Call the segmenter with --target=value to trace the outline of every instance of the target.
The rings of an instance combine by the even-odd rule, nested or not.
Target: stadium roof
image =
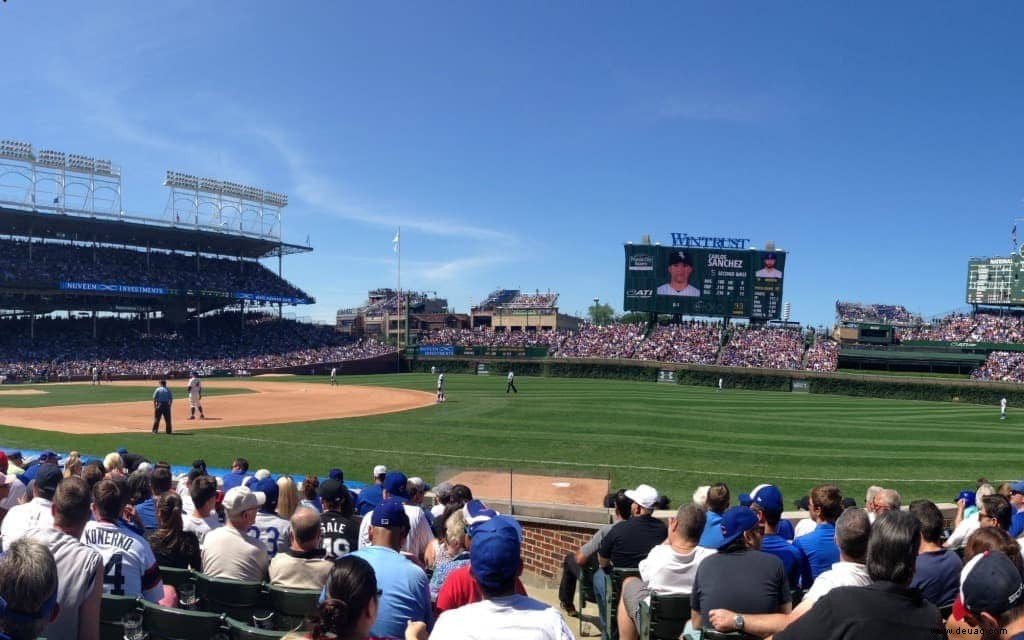
[[[189,252],[198,251],[203,253],[252,259],[311,252],[313,247],[285,243],[271,238],[176,226],[156,220],[93,217],[81,215],[47,213],[0,207],[0,235],[110,244]]]

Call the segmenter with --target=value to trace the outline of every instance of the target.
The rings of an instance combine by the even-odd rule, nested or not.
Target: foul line
[[[548,460],[518,459],[402,450],[352,447],[345,445],[317,444],[318,448],[331,448],[359,452],[420,457],[428,457],[527,464],[558,465],[588,468],[619,469],[627,466],[631,469],[677,473],[695,474],[695,470],[690,470],[649,466],[575,462],[556,460]],[[868,478],[854,477],[840,478],[834,477],[829,480],[856,482],[930,483],[951,483],[962,482],[962,478],[954,479],[916,479],[873,477]],[[715,471],[709,475],[762,479],[768,477],[779,480],[819,482],[823,481],[823,477],[784,476],[762,473],[748,473]],[[249,437],[209,434],[206,437],[300,447],[308,447],[308,444]]]

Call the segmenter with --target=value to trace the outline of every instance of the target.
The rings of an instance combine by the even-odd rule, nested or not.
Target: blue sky
[[[331,321],[337,308],[360,305],[368,289],[396,284],[393,232],[403,227],[402,287],[439,292],[459,312],[496,287],[557,291],[563,311],[584,313],[595,296],[622,310],[623,244],[646,233],[666,244],[672,231],[749,238],[759,247],[768,239],[789,251],[785,294],[796,320],[810,324],[831,323],[835,298],[901,304],[929,316],[963,307],[968,257],[1009,253],[1012,219],[1024,215],[1024,54],[1020,46],[1024,5],[927,3],[436,2],[406,3],[179,1],[166,3],[9,0],[0,6],[0,58],[5,61],[0,137],[111,159],[124,167],[124,203],[129,212],[161,215],[167,202],[162,173],[168,168],[232,180],[290,194],[284,222],[285,240],[312,243],[315,252],[285,259],[285,276],[319,299],[297,314]]]

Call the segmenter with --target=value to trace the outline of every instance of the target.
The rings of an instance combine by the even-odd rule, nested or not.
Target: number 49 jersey
[[[158,602],[163,596],[163,587],[157,562],[149,544],[142,536],[122,526],[108,522],[89,521],[85,526],[81,541],[99,552],[104,562],[104,578],[103,593],[108,594],[141,597],[153,602]]]

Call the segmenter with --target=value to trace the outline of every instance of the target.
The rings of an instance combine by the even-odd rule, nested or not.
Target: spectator
[[[730,509],[724,514],[721,522],[723,541],[718,553],[704,559],[697,570],[690,599],[692,628],[700,629],[712,610],[725,609],[755,614],[778,613],[788,614],[792,607],[789,587],[781,561],[775,556],[759,551],[763,530],[759,527],[757,515],[750,508],[737,506]],[[738,631],[744,631],[744,619],[738,615],[734,621]]]
[[[431,601],[436,602],[440,589],[451,572],[460,567],[469,565],[470,561],[469,546],[469,537],[466,533],[466,521],[461,509],[455,508],[444,522],[445,530],[444,552],[438,555],[439,559],[432,571],[429,584]]]
[[[1011,524],[1011,509],[1009,501],[1003,496],[998,494],[984,497],[978,514],[979,524],[981,528],[994,526],[1008,532]]]
[[[221,526],[214,510],[218,494],[216,479],[206,475],[201,475],[190,482],[189,491],[191,501],[194,506],[191,512],[182,514],[183,530],[195,534],[200,544],[203,544],[205,537],[208,532]],[[184,510],[184,500],[181,506]]]
[[[937,608],[908,587],[913,576],[920,539],[920,525],[914,516],[907,512],[891,511],[880,514],[873,525],[869,540],[866,563],[873,584],[863,587],[838,587],[819,599],[812,609],[774,637],[778,640],[813,638],[817,640],[865,638],[865,637],[942,640],[945,634]]]
[[[406,475],[399,471],[391,471],[386,474],[382,487],[382,494],[384,499],[398,499],[404,504],[410,523],[410,531],[404,541],[403,552],[408,554],[422,565],[425,552],[433,538],[424,510],[419,507],[408,503],[407,480]],[[360,548],[370,542],[368,530],[372,519],[371,512],[363,516],[359,531]]]
[[[698,545],[706,519],[704,512],[694,504],[684,504],[678,511],[675,517],[670,519],[668,540],[652,548],[648,556],[639,564],[640,578],[630,577],[624,579],[617,617],[619,638],[626,640],[638,640],[640,624],[640,606],[642,602],[650,603],[650,594],[666,595],[677,594],[689,595],[692,591],[696,573],[703,560],[716,551]]]
[[[100,553],[109,578],[104,581],[104,593],[121,596],[142,597],[152,602],[158,602],[163,598],[164,592],[158,565],[149,543],[137,532],[127,527],[120,518],[127,499],[124,489],[115,480],[103,479],[92,488],[92,511],[94,520],[86,523],[82,537],[84,543]]]
[[[360,640],[366,637],[376,620],[382,591],[378,587],[374,569],[365,559],[349,555],[334,563],[327,578],[324,597],[312,622],[309,637],[313,640],[325,640],[329,638],[341,640]]]
[[[253,581],[261,581],[266,578],[269,564],[269,556],[265,548],[259,541],[249,537],[246,533],[255,523],[259,506],[257,498],[248,487],[235,487],[225,494],[223,505],[227,515],[225,526],[213,530],[207,533],[202,547],[202,561],[205,574],[211,577]]]
[[[301,498],[298,506],[314,509],[318,514],[323,510],[317,495],[317,489],[319,486],[319,478],[314,474],[309,474],[304,479],[300,491]]]
[[[722,516],[729,507],[730,499],[730,492],[728,486],[722,482],[709,487],[706,500],[707,510],[707,518],[704,531],[700,540],[700,545],[708,548],[717,549],[721,544],[723,538],[720,525]]]
[[[830,568],[832,564],[839,561],[839,550],[835,541],[835,523],[842,510],[842,497],[838,487],[831,485],[818,485],[811,490],[809,501],[809,511],[817,526],[811,533],[794,539],[794,545],[801,551],[801,586],[805,589],[809,589],[818,575]]]
[[[940,608],[951,605],[955,598],[959,584],[959,577],[962,566],[960,558],[953,552],[942,548],[943,518],[942,513],[934,503],[926,500],[916,500],[910,504],[910,513],[918,519],[921,529],[921,538],[914,576],[909,587],[919,590],[924,598]]]
[[[983,497],[994,494],[995,489],[987,482],[981,484],[973,495],[972,501],[976,505],[969,515],[965,515],[967,503],[966,499],[962,497],[958,498],[958,506],[957,517],[961,519],[956,524],[955,528],[943,544],[944,548],[957,549],[961,547],[968,536],[980,527],[979,519],[980,507]]]
[[[605,508],[609,508],[609,502],[612,509],[612,522],[604,525],[597,531],[591,539],[576,551],[567,553],[563,561],[563,572],[559,588],[559,599],[562,610],[568,615],[573,616],[578,615],[574,604],[577,584],[579,580],[581,567],[596,562],[596,555],[603,540],[614,525],[629,518],[631,514],[632,501],[626,495],[626,490],[620,489],[617,493],[606,496]]]
[[[260,504],[254,525],[247,530],[247,534],[259,540],[266,548],[269,558],[273,558],[277,553],[285,551],[290,544],[291,530],[290,522],[280,517],[275,511],[278,501],[278,486],[271,476],[250,484]]]
[[[801,552],[778,533],[784,504],[782,495],[778,488],[773,485],[763,485],[754,490],[750,507],[757,514],[759,525],[764,527],[764,534],[762,538],[760,550],[775,556],[779,558],[783,565],[789,584],[793,587],[799,584],[801,564]]]
[[[34,497],[30,502],[12,507],[8,512],[0,525],[0,536],[6,549],[29,529],[47,529],[53,526],[52,501],[54,494],[62,478],[61,470],[54,464],[42,464],[37,472],[33,485]]]
[[[78,640],[99,640],[100,609],[104,578],[104,564],[100,553],[79,541],[90,516],[91,490],[81,477],[64,478],[57,489],[53,501],[54,527],[47,529],[31,529],[26,533],[26,537],[47,547],[53,554],[57,569],[59,613],[47,629],[47,635],[52,638],[64,638]],[[4,590],[3,596],[11,595]]]
[[[356,504],[356,508],[360,516],[364,516],[372,510],[374,506],[380,502],[383,498],[383,485],[385,477],[388,472],[387,466],[381,465],[376,465],[373,470],[373,485],[365,487],[360,492]]]
[[[202,560],[199,540],[194,532],[184,530],[181,498],[175,493],[169,491],[161,495],[157,503],[156,511],[158,527],[147,536],[148,540],[159,565],[184,569],[190,568],[196,571],[202,571]]]
[[[293,478],[286,474],[282,474],[277,481],[279,498],[276,510],[277,515],[284,519],[290,519],[295,510],[299,506],[300,498],[298,490]]]
[[[372,514],[370,531],[371,545],[359,549],[351,554],[365,560],[373,567],[379,587],[383,592],[380,598],[377,618],[369,633],[371,637],[392,638],[403,638],[408,620],[425,622],[429,628],[432,624],[432,618],[427,577],[423,570],[400,553],[409,530],[410,523],[405,506],[400,499],[392,498],[383,501],[375,507]]]
[[[1019,570],[1004,554],[997,552],[986,552],[972,559],[963,569],[960,584],[960,592],[963,597],[963,606],[967,612],[966,619],[970,627],[979,627],[982,634],[1010,636],[1012,640],[1020,640],[1024,635],[1024,587]]]
[[[336,559],[346,555],[358,547],[360,519],[355,516],[350,492],[342,482],[329,478],[319,485],[317,492],[323,508],[320,519],[323,546],[327,559]]]
[[[517,640],[521,638],[548,638],[553,640],[572,639],[572,635],[558,611],[541,602],[515,592],[517,577],[522,571],[520,531],[517,524],[506,516],[497,516],[481,524],[474,530],[470,564],[472,574],[484,596],[483,601],[445,612],[439,618],[433,636],[439,639],[460,639]]]
[[[235,487],[247,485],[255,476],[248,472],[249,466],[249,462],[246,458],[238,457],[232,463],[231,470],[223,477],[222,486],[222,490],[226,492]]]
[[[12,542],[5,553],[0,556],[0,594],[3,598],[5,611],[0,618],[0,629],[9,640],[35,640],[58,615],[58,573],[56,564],[50,551],[40,543],[27,539]]]
[[[325,554],[321,542],[320,520],[316,511],[303,507],[294,511],[290,522],[293,535],[289,548],[272,559],[269,568],[270,583],[283,587],[299,589],[319,589],[324,586],[333,563],[323,558]]]

